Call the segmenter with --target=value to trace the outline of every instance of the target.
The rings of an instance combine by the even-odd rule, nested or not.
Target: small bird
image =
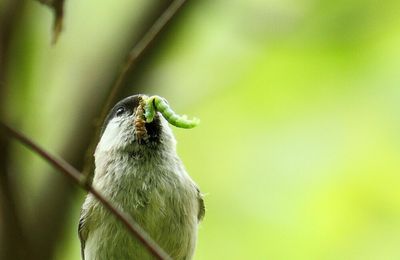
[[[106,197],[119,209],[131,216],[153,239],[162,248],[174,259],[181,260],[192,259],[196,245],[198,224],[204,216],[205,212],[203,197],[197,186],[187,173],[176,151],[176,141],[167,122],[158,111],[151,123],[143,122],[144,126],[136,127],[138,115],[143,115],[142,102],[146,95],[133,95],[122,100],[115,105],[109,113],[104,123],[100,139],[95,152],[95,172],[92,185]],[[90,194],[88,194],[82,207],[78,230],[81,246],[82,260],[95,260],[154,259],[147,249],[125,229],[122,223],[117,219]]]

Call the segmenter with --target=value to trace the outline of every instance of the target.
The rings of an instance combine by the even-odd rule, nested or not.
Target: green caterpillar
[[[175,113],[170,107],[165,99],[159,96],[154,96],[148,97],[145,101],[144,109],[145,111],[144,115],[147,123],[152,122],[154,118],[157,110],[159,111],[169,123],[175,126],[180,128],[184,128],[188,129],[197,126],[200,122],[199,118],[188,119],[186,115],[181,116]]]

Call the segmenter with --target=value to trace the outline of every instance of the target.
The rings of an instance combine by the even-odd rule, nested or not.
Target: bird
[[[116,207],[133,218],[172,259],[181,260],[188,260],[193,258],[196,245],[199,224],[205,215],[205,207],[203,196],[197,185],[188,174],[176,150],[176,140],[168,123],[158,111],[151,123],[138,123],[138,116],[143,115],[143,100],[148,96],[141,94],[137,94],[125,98],[118,102],[110,111],[106,118],[101,131],[100,138],[94,153],[95,163],[94,177],[92,183],[93,188],[102,193]],[[109,212],[90,192],[86,197],[81,210],[78,228],[78,232],[81,244],[81,256],[83,260],[144,259],[155,259],[143,244],[128,232],[120,221]]]

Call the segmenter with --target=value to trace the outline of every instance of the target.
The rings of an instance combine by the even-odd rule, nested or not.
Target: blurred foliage
[[[238,1],[198,1],[181,17],[161,49],[143,71],[143,76],[136,82],[145,93],[163,95],[177,111],[198,116],[203,121],[199,127],[189,131],[174,129],[178,140],[178,150],[189,172],[206,194],[207,213],[200,230],[196,259],[400,259],[400,119],[400,79],[398,69],[400,65],[400,2],[395,0],[375,1],[260,0]],[[130,0],[106,1],[81,1],[67,0],[65,8],[64,30],[56,46],[50,47],[52,17],[50,12],[35,2],[29,2],[19,31],[13,43],[13,65],[10,69],[12,90],[8,99],[9,117],[38,142],[56,153],[74,137],[68,136],[73,124],[79,124],[80,116],[90,104],[90,97],[104,91],[86,82],[104,82],[113,78],[117,70],[113,65],[126,54],[117,51],[125,47],[122,39],[140,19],[144,9],[158,1]],[[42,174],[49,166],[27,151],[16,147],[14,167],[20,170],[21,197],[25,208],[34,214],[31,204],[49,176]],[[58,244],[57,259],[79,259],[80,248],[76,232],[80,205],[85,194],[80,193],[73,206],[64,238]]]

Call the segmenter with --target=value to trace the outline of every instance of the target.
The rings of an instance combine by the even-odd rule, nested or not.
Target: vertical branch
[[[25,234],[21,225],[21,219],[18,213],[17,205],[12,183],[10,179],[10,173],[8,168],[9,156],[9,142],[1,130],[0,132],[0,233],[0,259],[27,259],[29,255],[29,248]]]
[[[0,259],[26,259],[29,255],[29,246],[20,220],[21,220],[18,210],[16,197],[9,166],[10,150],[9,142],[4,136],[2,131],[0,131]],[[0,100],[0,118],[6,117],[5,110],[5,106],[7,94],[7,75],[10,55],[9,54],[10,45],[24,6],[23,1],[8,0],[3,3],[4,10],[0,10]]]

